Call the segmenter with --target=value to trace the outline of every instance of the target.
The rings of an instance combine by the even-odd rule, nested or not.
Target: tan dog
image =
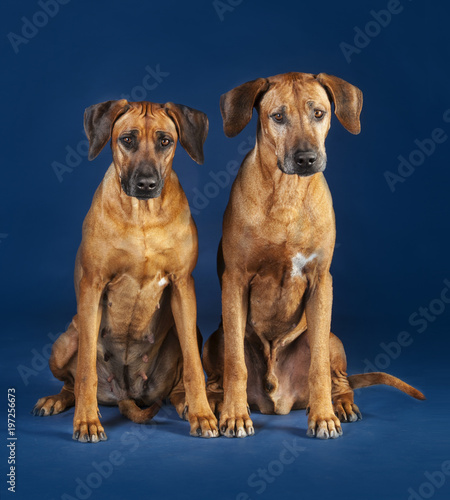
[[[33,413],[43,416],[56,414],[75,404],[73,438],[82,442],[105,440],[106,436],[98,417],[97,401],[109,405],[118,404],[121,411],[135,422],[145,422],[156,414],[163,398],[170,398],[180,416],[187,416],[193,436],[212,437],[218,435],[217,422],[208,404],[199,351],[200,336],[196,324],[196,300],[192,272],[196,264],[198,253],[197,231],[184,193],[171,166],[178,140],[196,163],[203,164],[203,145],[208,132],[208,119],[202,112],[180,105],[119,100],[93,105],[85,111],[85,129],[90,143],[89,160],[95,158],[111,138],[113,161],[97,191],[83,225],[83,234],[75,265],[75,284],[77,300],[77,313],[67,331],[58,338],[53,347],[50,364],[53,374],[65,384],[60,394],[40,399]],[[138,406],[151,406],[142,411]]]
[[[335,243],[335,222],[331,196],[322,173],[326,166],[325,139],[330,127],[332,102],[340,123],[354,135],[360,132],[359,118],[362,105],[362,92],[357,88],[335,76],[289,73],[246,83],[221,96],[221,107],[225,134],[230,137],[237,135],[250,121],[254,106],[259,114],[256,144],[246,157],[234,182],[223,222],[223,236],[218,258],[222,289],[222,324],[205,345],[203,360],[208,377],[207,390],[212,409],[220,413],[220,431],[227,436],[245,437],[254,433],[247,403],[265,413],[287,414],[292,409],[309,408],[308,435],[323,438],[335,438],[342,434],[340,421],[354,421],[361,415],[353,400],[353,388],[382,383],[392,385],[419,399],[424,395],[393,376],[379,373],[347,377],[345,352],[339,339],[330,333],[332,301],[332,279],[329,271]]]

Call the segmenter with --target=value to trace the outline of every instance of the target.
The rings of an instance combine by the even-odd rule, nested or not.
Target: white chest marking
[[[317,257],[316,253],[311,254],[309,257],[305,257],[301,252],[298,252],[292,259],[292,268],[291,275],[292,277],[297,276],[302,276],[303,270],[303,269],[307,263],[308,263]]]
[[[158,283],[159,286],[161,287],[167,284],[168,282],[167,278],[165,277],[163,277]]]

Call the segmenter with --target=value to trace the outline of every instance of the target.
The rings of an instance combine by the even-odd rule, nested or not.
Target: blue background
[[[450,476],[435,474],[435,486],[425,474],[440,470],[450,458],[448,341],[449,306],[440,298],[450,277],[448,200],[450,135],[449,110],[449,44],[447,3],[400,0],[398,11],[383,28],[373,22],[373,13],[387,8],[388,0],[320,2],[238,0],[177,2],[66,2],[52,18],[34,17],[40,28],[14,51],[7,34],[21,35],[22,27],[43,9],[36,1],[6,1],[1,8],[2,91],[0,257],[2,264],[0,315],[2,342],[0,496],[7,499],[6,394],[8,387],[15,387],[18,407],[17,498],[95,498],[206,499],[327,498],[395,499],[449,497]],[[337,223],[337,246],[332,268],[334,280],[333,331],[345,342],[350,374],[370,368],[385,370],[407,380],[425,393],[428,401],[418,402],[390,388],[376,387],[357,391],[356,399],[365,419],[344,426],[344,437],[327,443],[306,438],[306,417],[303,411],[275,417],[254,414],[256,437],[242,440],[201,440],[188,437],[188,423],[179,420],[171,406],[163,409],[151,426],[139,427],[120,416],[117,408],[101,408],[109,440],[94,447],[71,441],[73,410],[50,418],[33,418],[29,413],[38,397],[58,392],[60,384],[46,367],[51,337],[64,330],[76,309],[73,287],[73,266],[84,216],[112,157],[108,146],[93,163],[87,161],[82,123],[84,109],[91,104],[127,95],[156,102],[175,101],[207,112],[211,130],[205,146],[205,165],[197,166],[179,146],[174,165],[192,207],[199,231],[200,253],[196,276],[200,328],[207,339],[220,319],[220,292],[215,270],[215,256],[231,182],[223,173],[236,167],[255,135],[255,118],[237,138],[227,139],[223,134],[219,106],[219,95],[250,79],[292,71],[334,74],[358,86],[364,93],[361,135],[351,136],[334,117],[327,144],[328,166],[325,172],[334,200]],[[398,173],[399,155],[411,156],[418,166],[390,190],[384,172]],[[442,128],[445,139],[427,156],[414,155],[418,142],[430,138],[434,129]],[[363,41],[360,34],[358,51],[345,58],[341,43],[354,45],[355,27],[372,35]],[[58,178],[52,165],[56,162],[67,166],[68,147],[81,152],[72,162],[73,168]],[[162,74],[150,91],[142,87],[149,66]],[[409,332],[408,345],[393,346],[401,332]],[[281,454],[286,446],[298,446],[294,455]],[[103,477],[95,469],[103,462]],[[279,462],[288,455],[290,463]]]

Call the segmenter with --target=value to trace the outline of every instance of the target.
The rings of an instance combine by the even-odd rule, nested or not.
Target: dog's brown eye
[[[278,122],[281,122],[283,119],[283,115],[281,113],[277,113],[273,115],[274,119]]]
[[[132,141],[132,138],[130,137],[126,136],[121,138],[122,142],[126,144],[127,145],[131,145]]]
[[[161,140],[161,144],[163,147],[167,147],[170,143],[171,142],[168,138],[164,138]]]
[[[324,115],[324,111],[317,109],[315,110],[314,111],[314,115],[316,119],[321,119]]]

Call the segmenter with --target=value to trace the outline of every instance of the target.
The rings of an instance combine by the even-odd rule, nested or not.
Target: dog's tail
[[[422,400],[426,399],[424,395],[418,390],[394,376],[383,372],[372,372],[374,373],[359,374],[348,376],[348,381],[351,388],[354,389],[362,388],[380,384],[392,386],[417,399]]]
[[[144,409],[139,408],[135,402],[135,401],[131,399],[126,399],[128,400],[123,400],[118,403],[119,409],[121,413],[132,421],[136,423],[143,424],[148,422],[157,414],[161,407],[162,402],[156,402],[149,407]]]

